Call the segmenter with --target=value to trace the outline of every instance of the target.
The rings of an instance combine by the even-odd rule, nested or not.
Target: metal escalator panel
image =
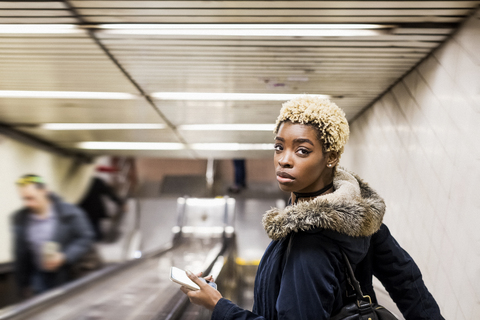
[[[178,206],[178,215],[177,226],[173,228],[173,232],[183,237],[208,238],[213,238],[232,235],[234,231],[235,205],[235,199],[227,197],[207,198],[194,198],[182,197],[177,200]]]

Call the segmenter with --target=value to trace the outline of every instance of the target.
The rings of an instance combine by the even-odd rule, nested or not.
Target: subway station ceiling
[[[6,131],[19,132],[64,149],[87,154],[109,154],[189,158],[271,157],[272,128],[282,102],[294,94],[316,94],[328,96],[346,111],[348,120],[353,119],[394,83],[449,37],[478,5],[480,1],[20,1],[0,1],[0,123]]]

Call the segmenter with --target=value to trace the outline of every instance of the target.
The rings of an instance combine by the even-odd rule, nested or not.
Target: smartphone
[[[191,280],[188,277],[185,271],[181,269],[175,267],[171,267],[170,278],[170,280],[181,285],[186,287],[191,290],[198,290],[201,288]]]

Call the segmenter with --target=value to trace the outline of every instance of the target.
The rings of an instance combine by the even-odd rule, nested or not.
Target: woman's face
[[[294,192],[305,193],[318,191],[332,181],[333,170],[327,166],[328,163],[335,165],[336,162],[329,161],[330,152],[324,153],[321,142],[317,139],[316,131],[311,126],[287,121],[282,123],[275,138],[275,148],[274,163],[277,179],[281,190],[289,192]]]

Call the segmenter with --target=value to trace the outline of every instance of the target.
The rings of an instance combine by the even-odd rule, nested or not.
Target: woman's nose
[[[278,159],[278,164],[283,168],[288,167],[292,167],[292,165],[293,165],[291,156],[289,152],[284,152]]]

